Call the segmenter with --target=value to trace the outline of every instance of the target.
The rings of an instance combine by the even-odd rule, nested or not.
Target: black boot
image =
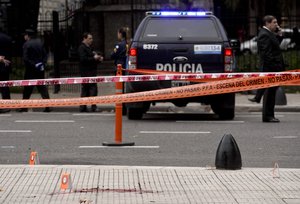
[[[28,108],[19,108],[21,109],[17,109],[17,112],[28,112]]]
[[[47,107],[42,111],[45,112],[51,112],[52,110],[52,108],[48,107]]]
[[[259,103],[261,102],[255,98],[248,98],[249,101]]]
[[[80,112],[88,112],[87,106],[85,105],[81,105],[79,109]]]
[[[96,105],[92,105],[91,107],[91,111],[94,112],[99,112],[99,110],[97,106]]]
[[[0,109],[0,114],[3,113],[7,113],[11,111],[10,109]]]

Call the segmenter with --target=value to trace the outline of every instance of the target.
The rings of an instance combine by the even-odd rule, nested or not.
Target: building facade
[[[67,18],[72,15],[77,9],[81,8],[83,4],[83,0],[40,0],[39,12],[38,21],[38,31],[40,32],[52,30],[52,17],[53,19],[52,12],[56,10],[59,14],[59,18],[62,23],[60,24],[60,28],[65,30],[67,26],[71,23],[71,19]]]
[[[213,4],[213,0],[190,1],[174,0],[99,0],[95,0],[91,5],[87,5],[86,9],[87,15],[86,20],[81,21],[86,23],[83,24],[85,25],[81,25],[81,33],[85,31],[91,32],[95,36],[94,41],[95,48],[103,53],[106,59],[109,58],[115,44],[117,40],[117,30],[122,27],[126,27],[129,28],[131,38],[134,33],[142,19],[145,17],[145,12],[153,10],[198,10],[213,11],[214,7]],[[78,22],[77,26],[80,27],[80,22]]]
[[[300,27],[300,1],[292,0],[281,1],[281,0],[270,1],[266,0],[249,0],[248,3],[249,12],[248,19],[248,31],[250,36],[255,36],[257,33],[261,25],[260,21],[264,15],[272,15],[276,16],[279,22],[281,27],[286,28],[292,28],[296,26]],[[270,6],[267,5],[270,5],[277,6],[277,8],[273,8]],[[278,10],[275,13],[274,10]]]

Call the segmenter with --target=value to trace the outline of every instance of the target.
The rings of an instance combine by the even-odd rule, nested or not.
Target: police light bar
[[[151,12],[146,12],[146,15],[161,16],[203,16],[212,15],[212,12],[204,11],[149,11]]]

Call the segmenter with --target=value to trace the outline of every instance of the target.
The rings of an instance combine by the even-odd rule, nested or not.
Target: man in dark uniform
[[[39,38],[36,37],[36,33],[34,30],[28,29],[25,32],[24,37],[25,41],[26,41],[23,46],[23,59],[25,66],[25,74],[24,79],[44,79],[45,77],[45,71],[44,71],[47,59],[47,55],[42,42]],[[50,99],[47,87],[44,85],[38,85],[36,86],[38,91],[41,95],[43,99]],[[23,92],[23,99],[29,99],[32,93],[34,86],[25,86]],[[27,108],[23,108],[18,110],[20,112],[27,112],[28,110]],[[44,112],[49,112],[52,110],[48,107],[44,108]]]
[[[258,54],[259,52],[261,66],[264,72],[275,72],[284,71],[284,65],[283,56],[280,49],[280,44],[282,40],[282,33],[280,28],[277,22],[277,19],[273,16],[268,15],[263,18],[263,28],[259,31],[258,38],[257,43],[258,41]],[[263,114],[262,118],[263,122],[280,122],[279,119],[275,118],[274,113],[275,103],[276,91],[278,87],[272,87],[267,89],[266,89],[263,100]]]
[[[9,80],[9,75],[11,71],[11,64],[10,60],[11,54],[12,41],[10,37],[4,33],[0,31],[0,81],[5,81]],[[10,92],[9,87],[0,87],[0,90],[2,95],[2,99],[10,99]],[[10,109],[0,109],[0,113],[6,113],[10,111]]]
[[[93,36],[89,33],[84,33],[82,42],[78,49],[78,51],[80,62],[80,71],[81,77],[92,77],[97,76],[97,64],[102,61],[103,61],[103,57],[95,52],[94,52],[92,47],[91,47],[93,40]],[[97,96],[98,91],[96,83],[85,83],[87,84],[82,84],[81,93],[81,97],[84,97]],[[87,106],[85,105],[81,105],[80,108],[80,112],[88,112]],[[96,104],[93,104],[91,108],[91,112],[95,112],[98,110]]]

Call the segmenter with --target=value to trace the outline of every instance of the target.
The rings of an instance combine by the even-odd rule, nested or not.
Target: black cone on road
[[[215,164],[215,165],[217,169],[227,169],[232,170],[241,169],[242,165],[241,155],[237,144],[235,140],[231,134],[225,134],[222,138],[219,144],[216,155]]]

